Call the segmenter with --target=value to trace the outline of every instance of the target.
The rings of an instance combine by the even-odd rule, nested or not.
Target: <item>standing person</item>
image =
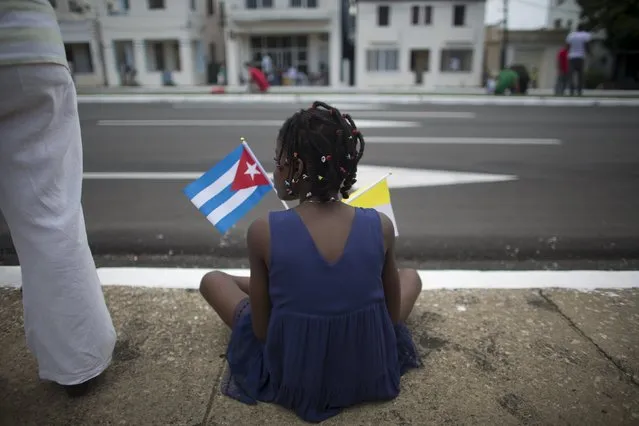
[[[569,62],[569,75],[570,95],[573,96],[576,90],[578,97],[582,95],[584,75],[585,65],[585,58],[588,51],[588,44],[592,39],[592,35],[586,31],[583,24],[579,24],[577,30],[570,33],[567,37],[566,42],[569,46],[568,56]]]
[[[261,65],[262,71],[267,78],[267,81],[272,84],[274,77],[273,63],[272,59],[268,53],[264,54],[261,60]]]
[[[272,213],[251,223],[247,236],[250,278],[234,277],[217,270],[203,277],[199,291],[232,331],[227,353],[230,374],[222,383],[222,393],[245,403],[272,402],[295,411],[298,416],[309,422],[319,422],[336,415],[343,409],[359,403],[394,399],[400,393],[400,376],[410,369],[420,366],[419,356],[405,323],[421,291],[421,280],[415,270],[398,270],[395,257],[395,234],[393,222],[385,215],[373,209],[355,208],[339,201],[340,197],[347,198],[356,178],[358,163],[363,155],[364,139],[349,116],[321,102],[315,102],[311,108],[295,113],[282,125],[276,144],[274,182],[279,198],[300,201],[296,208]]]
[[[556,86],[555,93],[558,96],[563,96],[565,92],[568,82],[569,68],[569,64],[568,55],[569,47],[566,43],[558,53],[557,58],[557,73],[558,73]]]
[[[0,135],[0,207],[8,225],[21,265],[25,332],[28,346],[37,359],[40,378],[61,384],[71,396],[79,396],[87,392],[92,381],[105,370],[111,361],[116,335],[88,244],[81,202],[82,174],[82,146],[75,87],[72,80],[56,15],[48,0],[23,0],[19,1],[0,1]]]
[[[259,92],[263,93],[267,92],[267,91],[270,86],[267,78],[263,72],[257,67],[253,66],[249,63],[244,63],[248,73],[248,86],[249,92],[254,92],[256,88]]]

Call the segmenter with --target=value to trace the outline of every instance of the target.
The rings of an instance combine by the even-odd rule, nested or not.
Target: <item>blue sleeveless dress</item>
[[[271,237],[271,257],[269,269],[269,287],[272,309],[265,345],[257,340],[252,329],[250,305],[247,298],[237,306],[235,322],[226,354],[228,365],[227,374],[222,383],[222,393],[247,404],[254,404],[258,401],[275,403],[292,410],[306,422],[320,422],[338,414],[342,409],[359,403],[394,399],[400,392],[400,376],[410,369],[421,365],[409,331],[404,324],[393,325],[386,307],[382,281],[382,270],[384,262],[384,244],[380,217],[376,210],[357,208],[351,230],[342,256],[337,262],[329,263],[319,253],[309,232],[295,210],[272,212],[269,217]]]

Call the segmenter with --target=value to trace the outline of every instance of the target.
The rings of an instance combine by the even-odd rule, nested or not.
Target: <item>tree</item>
[[[604,30],[606,35],[606,43],[610,49],[616,52],[623,51],[639,51],[639,0],[576,0],[582,10],[581,18],[587,30],[593,31]]]

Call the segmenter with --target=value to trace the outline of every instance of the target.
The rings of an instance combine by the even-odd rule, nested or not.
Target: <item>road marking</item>
[[[410,144],[432,144],[455,145],[467,144],[470,145],[476,144],[491,145],[560,145],[562,142],[558,139],[524,138],[496,138],[474,137],[399,137],[377,136],[370,136],[365,138],[366,143]]]
[[[404,168],[387,166],[363,166],[358,166],[358,185],[365,185],[373,182],[389,172],[393,173],[388,180],[389,187],[397,189],[465,184],[490,183],[513,181],[519,178],[513,175],[492,174],[437,170]],[[204,172],[84,172],[84,179],[95,180],[158,180],[181,181],[191,181],[200,177]]]
[[[288,104],[255,104],[248,106],[244,104],[232,104],[210,103],[188,103],[176,103],[172,104],[172,109],[232,109],[253,110],[257,109],[272,110],[289,110],[294,113],[303,107],[308,107],[308,105],[299,104],[295,105]],[[339,103],[331,105],[344,112],[357,111],[362,111],[381,110],[387,108],[385,105],[377,104],[367,104],[361,103],[357,104],[349,103]]]
[[[361,120],[357,120],[356,116],[364,116],[368,118],[394,118],[417,119],[472,119],[476,118],[476,114],[471,112],[457,112],[435,111],[360,111],[355,110],[351,111],[348,111],[354,118],[358,127]]]
[[[447,289],[529,289],[552,288],[583,290],[620,289],[639,288],[639,271],[485,271],[463,270],[418,270],[419,275],[423,283],[423,291]],[[203,275],[211,269],[187,268],[164,268],[106,267],[97,269],[102,285],[109,286],[186,289],[197,289]],[[0,287],[20,288],[21,284],[20,268],[16,266],[0,266]],[[238,276],[249,276],[249,269],[227,269],[221,271]]]
[[[106,126],[125,127],[129,126],[142,127],[155,127],[172,126],[177,127],[181,126],[190,127],[229,127],[233,126],[250,127],[270,127],[268,126],[278,127],[282,126],[284,120],[188,120],[171,119],[167,120],[100,120],[97,122],[98,126]],[[359,120],[358,119],[357,126],[363,128],[404,128],[421,127],[420,123],[408,121]]]

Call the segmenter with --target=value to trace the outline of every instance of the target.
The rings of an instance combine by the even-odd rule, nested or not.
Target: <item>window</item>
[[[90,74],[94,72],[94,67],[89,43],[71,43],[69,44],[65,44],[65,51],[68,63],[72,64],[73,74]]]
[[[207,12],[208,16],[211,16],[215,14],[215,0],[207,0]]]
[[[419,22],[419,10],[420,10],[419,6],[413,6],[411,10],[412,18],[412,23],[413,25],[417,25]]]
[[[246,0],[246,8],[250,9],[267,8],[272,8],[273,2],[273,0]]]
[[[308,37],[304,35],[275,36],[251,36],[249,40],[250,50],[250,56],[252,60],[259,63],[264,55],[269,55],[274,66],[286,70],[294,65],[299,71],[308,72]]]
[[[399,51],[396,49],[369,49],[367,52],[367,71],[372,72],[379,72],[398,71],[398,63]]]
[[[569,19],[568,21],[567,19],[567,28],[572,29],[573,25],[573,21]]]
[[[426,49],[422,50],[411,50],[410,55],[410,68],[411,72],[421,71],[422,72],[428,72],[430,69],[430,50]]]
[[[165,1],[163,0],[148,0],[148,8],[152,10],[163,9],[165,8]]]
[[[163,43],[159,42],[152,43],[153,54],[155,66],[152,70],[161,71],[165,69],[165,64],[164,47]]]
[[[378,26],[389,26],[390,16],[390,7],[386,5],[381,5],[383,6],[378,6],[377,16]]]
[[[560,19],[555,19],[554,22],[554,29],[560,29],[562,24],[562,20]]]
[[[303,8],[301,7],[308,8],[316,8],[317,6],[317,0],[290,0],[290,7],[295,8]]]
[[[129,9],[130,9],[129,0],[115,0],[107,3],[108,15],[120,15],[128,13]]]
[[[192,11],[196,11],[197,7],[196,9],[196,0],[191,0],[190,3],[190,8]]]
[[[54,9],[57,8],[57,4],[56,0],[49,0],[49,1],[51,5]]]
[[[443,72],[468,72],[472,71],[473,51],[472,49],[442,49],[441,54],[440,70]]]
[[[424,24],[428,25],[432,24],[432,6],[425,6],[424,9]]]
[[[455,5],[454,7],[453,20],[453,25],[457,27],[466,25],[465,24],[466,6],[464,5]]]

